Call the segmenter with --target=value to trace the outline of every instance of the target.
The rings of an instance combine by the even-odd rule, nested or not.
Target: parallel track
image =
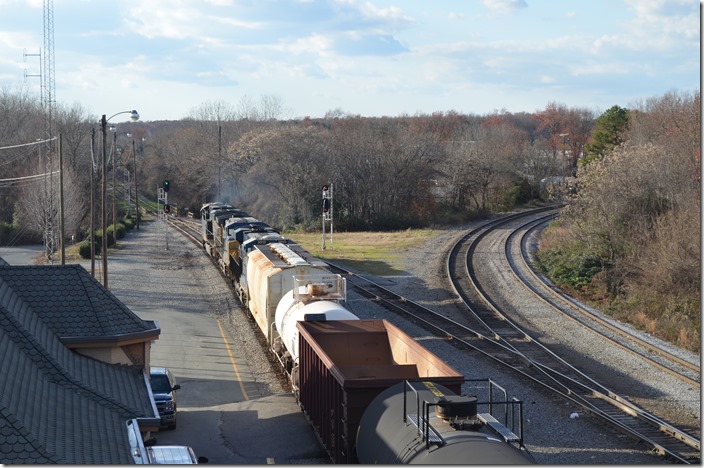
[[[505,245],[506,262],[510,265],[514,276],[537,297],[539,298],[555,312],[578,323],[587,329],[607,340],[612,344],[637,356],[648,363],[694,387],[700,388],[701,366],[680,358],[662,347],[652,343],[629,331],[617,322],[606,319],[599,314],[587,308],[572,298],[558,291],[539,275],[531,265],[529,249],[527,245],[529,237],[555,217],[548,215],[523,226],[512,233]],[[520,244],[520,264],[516,263],[513,252],[515,242]]]
[[[596,381],[565,361],[533,338],[509,318],[485,292],[477,281],[472,260],[481,241],[491,231],[507,225],[522,216],[513,215],[488,224],[469,233],[455,245],[448,260],[448,274],[456,291],[474,317],[495,339],[522,356],[529,363],[525,371],[531,378],[565,398],[580,404],[584,409],[635,438],[652,446],[654,450],[679,462],[688,463],[700,461],[700,443],[698,439],[638,407]],[[507,257],[511,257],[509,240],[506,247]],[[540,297],[545,301],[549,300],[546,294]],[[467,280],[471,286],[468,290]]]
[[[437,335],[444,337],[460,348],[471,348],[525,376],[629,435],[653,447],[654,451],[680,463],[700,463],[700,444],[698,439],[676,428],[616,394],[573,367],[532,338],[496,309],[489,300],[477,306],[476,296],[460,284],[464,280],[472,280],[472,268],[466,264],[479,240],[489,231],[526,215],[518,214],[491,221],[464,236],[453,248],[447,262],[448,275],[452,278],[453,287],[471,315],[474,328],[457,322],[396,294],[382,286],[333,264],[329,264],[332,271],[345,273],[349,284],[363,295],[425,327]],[[197,223],[172,217],[169,224],[183,233],[197,245],[202,246]],[[525,249],[526,237],[521,238],[521,250]],[[547,208],[531,212],[551,211]],[[507,246],[507,255],[511,256],[511,249]],[[524,275],[514,272],[520,279]]]

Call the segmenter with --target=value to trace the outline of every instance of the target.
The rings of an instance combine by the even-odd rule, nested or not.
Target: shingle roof
[[[111,365],[73,352],[67,348],[31,305],[3,279],[8,275],[0,275],[0,385],[0,463],[121,464],[133,463],[125,422],[131,418],[155,417],[142,367],[137,366]],[[34,304],[42,304],[35,299]]]
[[[152,322],[142,320],[107,290],[81,266],[74,265],[60,265],[0,266],[0,277],[44,322],[51,329],[60,337],[87,337],[92,338],[130,334],[156,330],[156,325]]]

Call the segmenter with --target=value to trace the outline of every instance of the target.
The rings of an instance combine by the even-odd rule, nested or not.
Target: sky
[[[136,109],[145,121],[183,119],[207,103],[225,102],[236,108],[246,102],[259,103],[272,96],[283,106],[282,119],[325,116],[330,111],[363,116],[394,116],[451,112],[485,115],[497,112],[536,112],[551,103],[594,110],[598,114],[615,105],[627,108],[671,91],[692,92],[700,89],[700,6],[692,0],[122,0],[0,0],[0,90],[41,92],[40,54],[44,54],[44,3],[53,4],[55,100],[62,105],[80,104],[88,113],[98,116]]]

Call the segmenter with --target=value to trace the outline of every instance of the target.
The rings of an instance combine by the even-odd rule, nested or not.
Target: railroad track
[[[472,278],[471,269],[460,258],[471,258],[472,247],[490,230],[503,226],[525,215],[517,214],[491,221],[464,236],[453,248],[447,264],[448,274],[453,280],[455,291],[462,300],[471,317],[467,323],[459,323],[409,299],[398,295],[366,278],[355,274],[337,265],[329,264],[332,271],[344,274],[348,279],[348,284],[362,295],[430,330],[435,334],[450,340],[456,347],[473,349],[532,380],[634,438],[648,444],[656,452],[680,463],[700,463],[700,444],[698,439],[651,414],[608,389],[563,360],[531,337],[494,307],[490,301],[485,302],[477,301],[477,295],[458,284]],[[533,213],[549,212],[525,224],[534,226],[522,235],[514,234],[508,244],[519,242],[523,268],[530,270],[526,246],[529,231],[554,216],[554,208],[533,211]],[[194,221],[171,217],[168,222],[200,247],[202,243],[200,239],[199,224]],[[526,272],[514,271],[515,276],[525,281]],[[513,247],[506,247],[507,257],[512,258]],[[536,275],[532,281],[543,281]]]
[[[527,376],[561,396],[577,403],[587,411],[635,438],[649,444],[657,452],[677,461],[685,463],[700,462],[700,442],[697,438],[675,427],[618,395],[564,360],[544,346],[510,318],[477,279],[474,260],[483,240],[491,232],[500,228],[504,230],[522,216],[510,216],[487,224],[470,232],[455,245],[448,260],[448,274],[456,291],[476,321],[482,325],[482,331],[488,334],[525,358],[529,364],[525,371]],[[621,329],[617,335],[612,325],[604,321],[597,326],[586,322],[583,317],[588,316],[595,322],[598,317],[579,307],[580,321],[554,304],[559,301],[564,301],[564,297],[555,293],[543,284],[541,292],[534,285],[527,288],[551,308],[544,313],[551,314],[556,311],[577,321],[583,326],[652,364],[653,360],[633,347],[646,347],[646,342]],[[518,228],[511,228],[512,232],[504,246],[504,254],[515,278],[525,284],[528,275],[521,273],[513,260],[512,248],[518,242],[524,270],[530,270],[527,266],[526,234],[519,235],[523,226],[536,226],[553,217],[552,213],[545,214],[532,215]],[[648,344],[648,350],[660,352],[662,358],[671,364],[674,357],[662,349]],[[697,382],[657,362],[659,367],[665,368],[692,384]],[[616,335],[620,340],[608,335]]]
[[[349,283],[363,295],[390,309],[403,314],[415,322],[452,341],[456,346],[474,349],[530,379],[562,397],[578,405],[594,416],[652,447],[654,451],[680,463],[700,463],[700,445],[698,439],[640,408],[594,380],[550,351],[495,308],[490,302],[477,301],[476,293],[459,284],[473,277],[472,269],[462,259],[471,258],[471,251],[476,248],[476,243],[490,230],[500,228],[526,214],[518,214],[491,221],[464,236],[453,248],[447,264],[448,274],[453,280],[454,288],[470,315],[466,323],[459,323],[395,293],[367,279],[332,264],[339,271],[347,274]]]
[[[514,231],[509,237],[505,245],[505,257],[515,277],[538,298],[557,313],[579,323],[587,329],[609,341],[610,343],[635,355],[646,362],[690,385],[701,389],[701,367],[677,356],[661,346],[647,340],[628,330],[621,324],[606,318],[557,290],[533,268],[528,244],[530,237],[556,216],[548,215],[531,222]],[[521,253],[514,256],[516,250]]]

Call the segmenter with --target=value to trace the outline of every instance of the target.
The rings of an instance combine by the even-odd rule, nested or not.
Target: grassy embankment
[[[316,257],[358,270],[379,276],[390,275],[397,275],[403,272],[403,263],[404,255],[415,247],[437,235],[439,231],[428,229],[409,229],[404,231],[386,232],[334,232],[331,246],[329,232],[326,236],[326,249],[322,250],[322,233],[285,232],[284,235],[294,240]]]

